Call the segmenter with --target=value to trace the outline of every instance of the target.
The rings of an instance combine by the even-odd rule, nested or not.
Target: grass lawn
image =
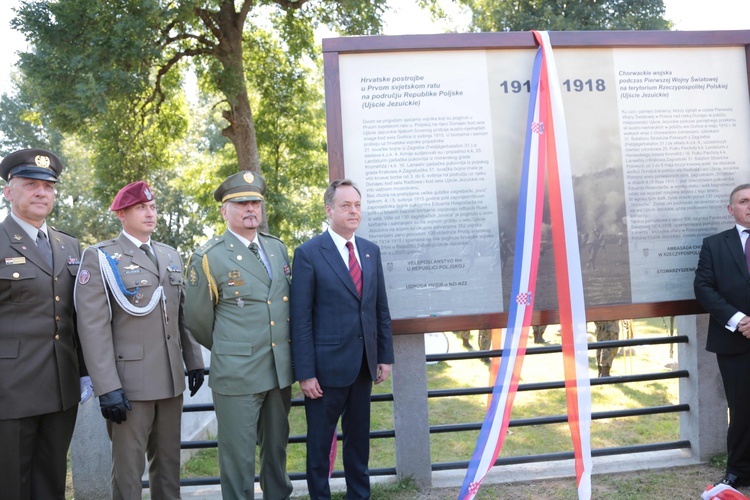
[[[591,421],[591,441],[592,449],[679,440],[679,413]],[[591,387],[593,412],[673,404],[678,402],[678,379]],[[572,451],[569,429],[565,423],[510,428],[500,456],[505,457]],[[479,360],[440,361],[426,366],[429,390],[491,386],[488,365]],[[612,375],[622,375],[670,371],[676,356],[676,347],[672,350],[669,345],[630,348],[616,357],[612,369]],[[482,422],[486,411],[487,395],[433,398],[429,402],[430,425]],[[564,389],[517,392],[511,419],[562,415],[566,413]],[[431,435],[431,457],[433,462],[465,461],[470,459],[476,443],[478,431],[453,432]],[[521,375],[521,383],[563,381],[562,354],[526,355]],[[216,448],[201,451],[183,467],[183,477],[219,476]],[[395,468],[395,445],[393,439],[374,439],[371,443],[371,468]],[[372,416],[372,430],[393,430],[392,402],[373,403]],[[667,324],[660,317],[644,320],[635,320],[635,337],[652,337],[668,335]],[[305,472],[305,444],[290,444],[288,470],[292,472]],[[291,435],[303,435],[306,431],[303,407],[293,407],[290,415]],[[450,352],[461,352],[466,350],[458,336],[447,331]],[[560,344],[559,327],[551,324],[545,334],[545,340],[552,344]],[[595,351],[589,351],[590,377],[596,377]],[[374,394],[391,392],[390,382],[374,387]],[[594,324],[589,323],[590,341],[594,340]],[[343,470],[340,451],[335,469]],[[301,392],[295,384],[293,397],[301,397]],[[471,343],[476,346],[476,332],[472,332]],[[530,337],[528,347],[535,347]]]

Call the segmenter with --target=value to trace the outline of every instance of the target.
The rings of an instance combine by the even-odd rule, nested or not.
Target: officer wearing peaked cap
[[[155,499],[175,499],[181,497],[179,483],[181,420],[185,379],[183,363],[188,372],[188,384],[192,397],[203,382],[204,368],[201,350],[183,324],[184,284],[181,258],[174,248],[151,239],[157,220],[154,194],[146,182],[138,181],[127,185],[118,192],[110,207],[122,224],[123,231],[115,238],[85,249],[75,291],[78,323],[84,355],[91,367],[90,373],[112,443],[112,498],[134,500],[142,497],[142,476],[147,455],[151,497]]]
[[[221,203],[221,213],[228,226],[224,234],[212,239],[194,252],[188,263],[185,317],[187,327],[200,343],[211,350],[209,386],[212,390],[218,425],[219,459],[223,499],[254,499],[255,450],[257,441],[261,448],[260,479],[264,499],[288,499],[293,489],[286,470],[286,449],[289,433],[288,416],[291,404],[291,387],[293,380],[289,331],[289,295],[291,274],[286,246],[275,237],[259,232],[266,184],[259,174],[247,171],[230,175],[214,192],[215,199]]]
[[[0,226],[0,385],[0,468],[3,477],[0,495],[3,499],[65,499],[66,459],[77,415],[77,408],[86,379],[79,378],[86,370],[80,362],[73,303],[73,290],[80,257],[80,248],[78,240],[49,226],[45,221],[55,202],[55,185],[62,170],[62,163],[56,155],[43,149],[25,149],[9,154],[0,163],[0,175],[7,183],[2,190],[12,210]]]

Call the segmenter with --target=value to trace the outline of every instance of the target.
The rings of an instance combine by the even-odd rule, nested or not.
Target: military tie
[[[345,242],[349,252],[349,271],[352,278],[355,286],[360,297],[362,296],[362,271],[358,261],[354,252],[353,244],[349,241]]]
[[[149,245],[144,243],[140,247],[158,270],[158,262],[154,254],[153,254]]]
[[[271,276],[269,271],[260,254],[258,245],[254,242],[250,243],[249,248],[251,251],[255,256],[266,271],[270,278],[270,276]]]
[[[49,266],[52,267],[53,265],[51,246],[46,234],[42,230],[38,230],[37,238],[36,242],[40,253],[45,259]]]

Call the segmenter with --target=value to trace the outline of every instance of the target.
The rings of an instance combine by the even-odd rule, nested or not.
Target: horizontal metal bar
[[[690,442],[686,440],[684,441],[664,442],[651,444],[609,448],[592,450],[592,457],[619,455],[678,449],[691,449]],[[575,458],[573,452],[562,452],[556,453],[499,458],[494,462],[494,466],[566,460]],[[436,463],[432,464],[432,470],[437,471],[463,469],[467,469],[470,461],[458,461],[456,462],[450,462]]]
[[[592,350],[617,347],[624,347],[646,345],[658,345],[678,343],[689,343],[688,337],[684,335],[676,335],[674,336],[648,338],[640,338],[595,342],[588,343],[588,350]],[[431,354],[426,356],[426,362],[438,361],[476,359],[490,357],[501,357],[503,352],[502,348],[495,350],[486,350],[459,352],[442,354]],[[533,355],[555,353],[562,352],[562,346],[558,344],[539,347],[531,347],[526,349],[525,355]]]
[[[622,418],[638,416],[682,412],[691,410],[688,404],[680,404],[678,405],[669,405],[613,411],[597,412],[592,413],[592,420],[616,418]],[[523,419],[514,419],[509,421],[509,427],[517,427],[563,423],[568,421],[567,415],[554,415],[556,416],[538,417]],[[470,431],[480,430],[482,426],[482,422],[475,422],[471,423],[436,425],[430,427],[430,434]]]
[[[688,378],[690,373],[686,370],[677,370],[670,372],[659,372],[635,375],[602,377],[590,379],[590,385],[594,386],[635,382],[662,380],[680,378]],[[428,398],[453,397],[457,396],[490,394],[494,391],[492,386],[488,386],[479,388],[445,389],[428,391]],[[565,387],[565,381],[555,381],[551,382],[520,384],[517,389],[519,392],[541,390],[560,389]]]

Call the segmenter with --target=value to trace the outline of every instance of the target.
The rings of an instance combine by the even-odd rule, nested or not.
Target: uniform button
[[[271,301],[269,300],[267,300],[267,304],[270,305],[271,303]]]
[[[287,302],[289,300],[287,296],[284,296],[283,299],[283,301]]]
[[[55,296],[55,301],[59,302],[60,301],[60,297],[59,296]]]
[[[290,318],[287,318],[287,322],[290,322]]]
[[[270,324],[271,326],[275,326],[275,322],[273,321],[271,321]]]
[[[276,343],[272,343],[272,347],[275,348],[276,347]]]
[[[60,317],[59,315],[55,317],[56,321],[60,322],[58,321],[60,321]]]
[[[171,339],[171,335],[168,335],[167,338],[168,340]]]
[[[123,355],[119,354],[121,355],[118,355],[118,357],[119,359],[123,359]]]
[[[16,279],[20,277],[20,274],[16,272],[15,271],[12,275],[12,277]]]
[[[239,295],[239,291],[235,291],[234,295],[236,296]]]
[[[54,280],[56,283],[58,281],[58,277],[55,277]]]
[[[55,340],[59,340],[59,338],[60,338],[58,334],[57,333],[54,337]]]

